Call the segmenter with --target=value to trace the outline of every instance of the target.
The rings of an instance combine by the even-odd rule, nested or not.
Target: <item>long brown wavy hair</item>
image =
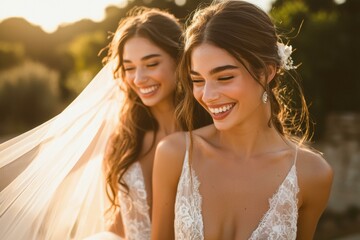
[[[190,21],[185,33],[185,40],[184,53],[179,67],[180,79],[180,83],[185,92],[192,92],[192,84],[190,76],[191,56],[193,49],[203,43],[209,43],[225,50],[240,62],[252,76],[264,89],[268,93],[268,97],[271,107],[271,115],[268,123],[269,127],[273,127],[283,136],[298,143],[304,143],[309,137],[309,115],[308,110],[302,90],[298,80],[298,76],[294,70],[288,71],[281,67],[281,61],[278,51],[278,42],[282,42],[281,38],[269,16],[262,10],[250,3],[243,1],[225,1],[218,3],[214,3],[202,9],[197,10]],[[191,94],[186,96],[177,109],[177,114],[179,118],[189,126],[191,126],[193,119],[192,110],[195,102],[194,98]],[[277,67],[277,72],[273,80],[268,84],[261,83],[260,79],[263,74],[267,80],[269,74],[267,66],[271,64]],[[285,78],[285,72],[289,77]]]
[[[111,209],[116,210],[119,205],[117,193],[119,189],[119,184],[124,188],[120,188],[126,192],[129,190],[127,185],[123,180],[123,176],[128,169],[138,158],[142,147],[144,135],[147,131],[152,131],[156,132],[158,129],[158,123],[151,113],[148,107],[144,105],[139,97],[124,80],[120,83],[121,89],[125,94],[123,105],[120,114],[118,127],[109,141],[108,152],[105,157],[105,165],[107,173],[107,193],[112,205]],[[120,22],[111,42],[108,47],[108,55],[103,62],[116,61],[116,66],[114,73],[115,79],[124,79],[125,73],[123,67],[123,52],[124,46],[129,39],[136,36],[147,38],[154,44],[166,52],[178,63],[182,52],[182,35],[183,31],[182,26],[176,18],[168,12],[157,9],[152,9],[144,7],[134,7]],[[178,101],[174,94],[174,107]],[[156,135],[154,135],[152,147],[154,147]]]

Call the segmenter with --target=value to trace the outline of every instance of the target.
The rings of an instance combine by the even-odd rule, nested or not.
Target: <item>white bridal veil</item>
[[[80,239],[105,229],[105,218],[104,213],[109,203],[105,191],[105,181],[102,164],[106,144],[118,121],[118,116],[122,102],[122,94],[113,77],[111,64],[109,63],[101,70],[84,90],[62,113],[45,123],[0,145],[0,239],[4,240],[23,239]]]

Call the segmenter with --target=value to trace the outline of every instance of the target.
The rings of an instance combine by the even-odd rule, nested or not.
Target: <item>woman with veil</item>
[[[151,184],[153,159],[156,144],[165,136],[173,132],[183,129],[184,124],[177,122],[174,116],[175,107],[182,98],[182,89],[177,88],[176,69],[181,52],[182,28],[178,21],[173,15],[157,9],[135,8],[121,21],[109,47],[109,51],[105,66],[78,97],[60,114],[42,125],[0,145],[0,178],[1,182],[0,203],[0,239],[80,239],[90,236],[100,239],[110,238],[115,239],[150,239],[150,226],[152,199]],[[194,127],[202,126],[210,121],[208,114],[198,117]],[[200,113],[195,105],[193,112]],[[101,234],[92,235],[107,230]]]

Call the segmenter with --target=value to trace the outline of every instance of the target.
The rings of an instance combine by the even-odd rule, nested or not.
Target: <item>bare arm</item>
[[[320,217],[325,209],[326,208],[330,193],[333,176],[333,172],[331,168],[322,157],[314,154],[305,153],[304,160],[299,170],[299,182],[302,204],[299,210],[298,229],[297,239],[303,240],[313,239],[314,234]]]
[[[152,231],[151,239],[158,240],[169,240],[174,239],[174,210],[178,181],[181,174],[182,166],[185,153],[185,141],[183,133],[177,133],[167,137],[158,144],[155,155],[153,174],[153,198],[152,221]]]

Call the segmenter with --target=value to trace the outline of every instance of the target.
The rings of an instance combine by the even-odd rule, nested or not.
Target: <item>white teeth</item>
[[[145,94],[147,94],[153,92],[159,88],[159,85],[155,85],[150,87],[144,88],[139,88],[140,93]]]
[[[208,109],[212,112],[210,113],[217,114],[222,113],[230,110],[234,105],[235,104],[230,104],[217,108],[210,108]]]

